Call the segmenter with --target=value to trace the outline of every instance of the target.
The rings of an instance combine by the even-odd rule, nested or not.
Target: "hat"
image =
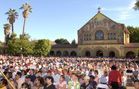
[[[51,73],[51,70],[48,70],[47,73]]]
[[[29,75],[28,75],[24,78],[30,78],[31,80],[31,76]]]
[[[85,76],[84,79],[90,80],[90,77],[89,76]]]

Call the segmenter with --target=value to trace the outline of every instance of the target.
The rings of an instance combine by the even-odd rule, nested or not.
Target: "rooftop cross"
[[[99,6],[98,11],[99,13],[101,8]]]

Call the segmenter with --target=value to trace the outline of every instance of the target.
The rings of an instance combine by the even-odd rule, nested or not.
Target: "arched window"
[[[113,34],[111,32],[111,39],[113,39]]]
[[[104,35],[103,31],[99,30],[95,33],[95,40],[104,40]]]
[[[114,33],[114,39],[116,39],[116,33]]]
[[[110,38],[110,33],[108,33],[108,41]]]

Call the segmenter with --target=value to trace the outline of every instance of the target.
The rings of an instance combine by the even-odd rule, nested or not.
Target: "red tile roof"
[[[77,48],[78,45],[68,44],[55,44],[57,45],[52,45],[52,48]]]
[[[130,33],[127,28],[124,24],[119,24],[124,28],[124,32],[128,34]]]
[[[135,48],[139,48],[139,43],[126,43],[124,46],[128,48],[128,47]]]

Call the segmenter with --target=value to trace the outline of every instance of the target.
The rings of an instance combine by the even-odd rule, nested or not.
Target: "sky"
[[[47,39],[54,41],[55,41],[55,39],[65,38],[66,39],[70,42],[74,39],[77,41],[78,38],[77,31],[93,17],[97,14],[99,6],[101,9],[101,13],[105,15],[111,19],[119,23],[123,23],[127,26],[129,25],[135,27],[139,27],[139,11],[135,11],[133,8],[136,1],[137,0],[1,0],[0,7],[0,41],[4,41],[4,32],[3,25],[10,22],[7,19],[8,15],[5,15],[5,12],[8,12],[10,8],[15,9],[18,13],[19,15],[18,20],[15,21],[14,26],[14,31],[18,36],[17,36],[18,38],[21,33],[22,34],[23,29],[23,25],[24,19],[22,15],[23,10],[19,10],[20,6],[26,2],[30,3],[33,9],[33,13],[29,13],[29,18],[27,18],[26,23],[25,29],[25,33],[27,33],[31,36],[30,40]]]

